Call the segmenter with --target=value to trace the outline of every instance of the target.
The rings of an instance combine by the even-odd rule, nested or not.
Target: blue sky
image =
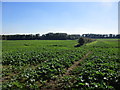
[[[50,32],[61,32],[71,34],[75,34],[92,33],[103,34],[107,34],[111,33],[116,34],[118,33],[118,3],[116,2],[3,2],[2,5],[2,34],[34,34],[38,33],[43,34]]]

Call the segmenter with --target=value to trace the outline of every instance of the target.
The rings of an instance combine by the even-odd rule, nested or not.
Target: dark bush
[[[95,39],[87,38],[80,37],[78,41],[78,44],[73,47],[79,47],[87,43],[89,43],[95,41]]]

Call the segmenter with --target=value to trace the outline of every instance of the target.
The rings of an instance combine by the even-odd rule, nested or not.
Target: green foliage
[[[120,73],[119,75],[120,69],[120,59],[118,53],[119,49],[118,40],[98,40],[94,43],[91,43],[87,45],[84,45],[80,48],[74,48],[73,45],[77,42],[73,40],[66,40],[68,41],[63,40],[57,41],[59,40],[50,40],[52,41],[46,40],[40,40],[42,41],[36,40],[25,40],[23,41],[3,41],[3,50],[2,48],[3,54],[3,61],[2,59],[3,69],[2,73],[3,79],[3,85],[2,89],[5,90],[12,90],[16,89],[18,90],[31,89],[35,90],[34,89],[38,90],[46,86],[46,82],[48,82],[51,80],[56,80],[59,82],[55,85],[62,89],[71,89],[89,90],[91,89],[96,90],[114,89],[118,90],[120,85]],[[73,70],[71,71],[70,75],[67,75],[63,76],[67,69],[74,64],[74,62],[78,60],[84,56],[88,51],[92,51],[92,54],[88,57],[77,67]]]
[[[81,45],[95,41],[95,39],[88,38],[80,37],[78,41],[79,44]]]
[[[85,54],[87,50],[83,52],[83,50],[82,48],[78,50],[73,47],[74,43],[76,43],[76,41],[68,40],[67,42],[65,41],[44,41],[40,41],[34,40],[36,41],[3,41],[3,60],[2,62],[3,66],[8,66],[5,68],[3,68],[3,75],[1,76],[5,77],[10,76],[10,74],[13,74],[13,76],[11,75],[11,76],[7,82],[3,82],[3,88],[7,88],[10,84],[10,88],[21,88],[16,85],[12,82],[19,82],[19,83],[22,87],[23,88],[27,88],[32,89],[33,87],[36,88],[40,87],[45,86],[45,82],[46,82],[52,79],[55,79],[60,76],[64,74],[66,69],[72,65],[74,61],[79,60]],[[37,81],[40,84],[38,85],[37,86]],[[26,44],[30,46],[25,46]]]
[[[120,82],[120,61],[119,63],[120,58],[118,54],[118,48],[115,47],[119,47],[118,44],[114,44],[119,42],[115,41],[103,41],[101,40],[97,42],[86,46],[85,45],[86,49],[90,49],[93,52],[92,55],[85,59],[83,64],[80,64],[81,66],[75,68],[71,73],[69,77],[72,76],[72,78],[67,81],[62,88],[68,89],[72,88],[75,89],[81,89],[85,90],[88,89],[99,90],[103,90],[107,89],[108,90],[110,89],[115,90],[119,90]],[[64,81],[64,79],[59,81],[62,83],[64,83],[65,80],[66,82],[66,78]],[[70,87],[66,87],[67,84]]]

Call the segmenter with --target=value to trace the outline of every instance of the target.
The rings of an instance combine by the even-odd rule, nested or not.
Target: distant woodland
[[[0,35],[1,39],[4,40],[73,40],[81,38],[79,37],[84,37],[97,39],[104,38],[120,38],[120,34],[115,35],[117,34],[83,34],[81,35],[77,34],[73,34],[69,35],[66,33],[48,33],[46,34],[41,35],[39,34],[34,34],[36,35],[32,34],[27,34],[19,35],[21,34],[11,35]]]

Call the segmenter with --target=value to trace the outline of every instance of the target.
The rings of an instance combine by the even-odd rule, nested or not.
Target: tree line
[[[4,40],[72,40],[79,39],[81,37],[92,38],[96,39],[99,38],[97,39],[102,38],[120,38],[120,34],[114,35],[116,34],[81,34],[83,35],[77,34],[73,34],[69,35],[66,33],[48,33],[46,34],[41,35],[39,34],[34,34],[36,35],[32,34],[27,34],[19,35],[21,34],[11,35],[0,35],[1,39]]]

